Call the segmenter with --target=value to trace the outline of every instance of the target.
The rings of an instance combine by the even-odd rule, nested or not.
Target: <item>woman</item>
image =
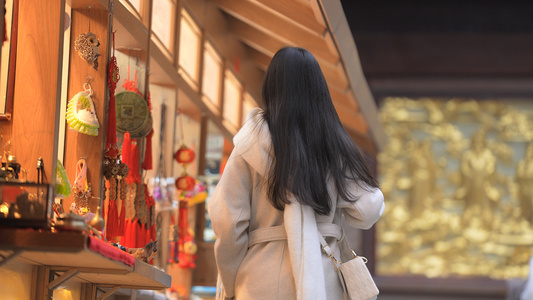
[[[332,103],[326,83],[316,59],[306,49],[287,47],[277,52],[271,62],[267,72],[262,91],[263,109],[255,108],[248,115],[246,123],[234,138],[234,149],[227,163],[223,174],[209,202],[208,209],[216,236],[215,254],[221,287],[219,299],[311,299],[330,300],[343,299],[343,292],[333,263],[327,255],[322,254],[318,234],[322,234],[332,249],[339,253],[337,242],[342,234],[339,225],[343,214],[348,225],[358,228],[368,229],[379,219],[384,209],[383,195],[365,164],[364,158],[342,126]]]

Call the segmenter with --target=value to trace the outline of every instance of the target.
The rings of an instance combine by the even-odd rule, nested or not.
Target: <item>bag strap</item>
[[[343,289],[344,295],[348,296],[348,292],[342,275],[339,268],[342,263],[340,260],[337,260],[334,253],[329,246],[320,232],[318,232],[318,235],[320,243],[322,247],[322,249],[332,260],[334,264],[336,270],[339,277],[340,282]],[[342,235],[341,240],[344,239],[344,232],[342,229]]]
[[[341,260],[336,258],[334,253],[327,242],[326,242],[324,238],[320,232],[318,232],[318,235],[320,243],[322,247],[322,249],[333,261],[336,268],[337,269],[342,264]]]
[[[324,238],[320,232],[318,232],[319,240],[322,247],[322,249],[333,261],[337,269],[343,263],[340,258],[338,259],[335,255],[328,243],[326,242]],[[353,257],[354,258],[361,257],[366,264],[368,260],[365,258],[367,257],[359,256],[357,255],[347,240],[344,234],[344,231],[341,226],[342,233],[341,238],[339,241],[339,248],[344,247],[352,253]]]

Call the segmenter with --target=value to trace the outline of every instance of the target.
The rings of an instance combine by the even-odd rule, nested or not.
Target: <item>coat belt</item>
[[[259,243],[274,241],[283,240],[287,240],[287,235],[284,226],[280,225],[281,226],[275,226],[264,228],[257,229],[249,233],[249,247]],[[325,237],[334,237],[338,240],[340,240],[342,236],[342,229],[339,225],[330,223],[317,223],[318,231]]]

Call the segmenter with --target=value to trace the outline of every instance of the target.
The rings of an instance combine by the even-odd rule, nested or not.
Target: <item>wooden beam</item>
[[[265,6],[283,15],[294,22],[297,23],[307,30],[311,31],[320,36],[324,35],[326,28],[323,21],[321,25],[316,19],[314,11],[308,3],[297,1],[283,1],[261,0],[256,0]]]
[[[364,117],[361,113],[353,111],[346,107],[341,104],[333,102],[338,115],[341,122],[345,128],[364,136],[367,135],[369,127]]]
[[[261,52],[266,55],[271,57],[280,49],[287,46],[294,46],[294,44],[282,41],[270,35],[265,34],[260,30],[241,20],[237,19],[228,19],[228,27],[230,31],[234,34],[242,41],[246,44],[255,49]]]
[[[252,47],[248,46],[247,47],[247,54],[248,58],[256,64],[258,68],[259,68],[264,71],[266,71],[267,70],[271,60],[271,56],[266,55]]]
[[[338,53],[331,52],[323,37],[302,28],[286,18],[266,7],[260,3],[253,1],[214,0],[213,2],[220,8],[232,16],[258,29],[262,32],[279,40],[287,44],[305,48],[312,52],[315,56],[320,57],[331,64],[335,64],[339,61],[339,57]]]
[[[329,86],[331,86],[341,90],[349,89],[349,84],[341,64],[332,65],[324,61],[317,59],[318,62]]]
[[[278,50],[289,45],[284,43],[273,37],[265,34],[255,27],[254,27],[247,23],[237,19],[228,20],[229,28],[242,42],[268,57],[273,57]],[[348,88],[348,81],[345,75],[344,70],[339,63],[332,64],[313,53],[315,56],[329,85],[330,85],[341,90]]]
[[[333,102],[343,106],[344,107],[349,110],[355,112],[359,111],[359,107],[357,103],[354,98],[350,96],[351,95],[347,93],[347,90],[341,90],[337,89],[334,87],[329,86],[329,91]]]
[[[346,129],[347,131],[350,136],[355,143],[361,151],[371,156],[372,157],[376,157],[377,153],[377,149],[375,144],[368,135],[362,135],[347,128]]]

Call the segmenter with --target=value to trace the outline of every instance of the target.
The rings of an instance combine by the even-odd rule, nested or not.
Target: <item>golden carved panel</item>
[[[528,265],[533,243],[533,103],[519,100],[477,101],[468,99],[400,98],[385,98],[379,114],[388,137],[386,148],[378,155],[379,180],[387,203],[386,211],[377,225],[377,273],[381,275],[405,275],[414,274],[438,277],[470,275],[504,279],[527,276],[529,271]]]

